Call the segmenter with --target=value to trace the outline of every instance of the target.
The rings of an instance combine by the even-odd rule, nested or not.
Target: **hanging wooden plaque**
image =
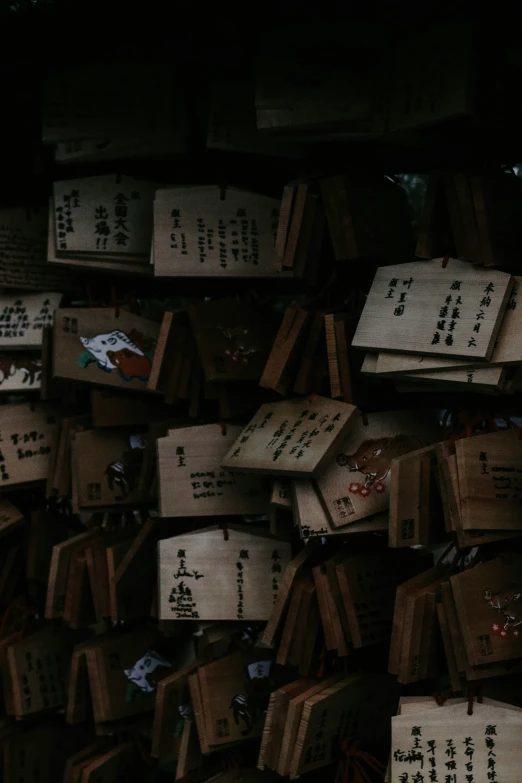
[[[432,769],[438,779],[446,780],[448,776],[456,781],[465,780],[470,774],[477,783],[487,783],[493,779],[514,783],[518,780],[519,748],[517,741],[522,725],[522,715],[511,710],[480,703],[473,705],[473,713],[469,716],[467,703],[461,703],[421,712],[392,717],[391,778],[393,782],[403,779],[409,781],[424,775],[427,769]]]
[[[487,364],[488,369],[522,364],[522,308],[519,304],[519,295],[522,284],[522,277],[513,277],[514,281],[507,306],[504,314],[491,357]],[[469,370],[475,368],[484,369],[484,364],[471,360],[464,361],[456,357],[446,358],[431,356],[413,355],[381,351],[378,355],[376,370],[379,375],[414,374],[435,371],[462,369]]]
[[[471,666],[477,666],[522,657],[522,619],[519,615],[520,594],[517,590],[522,559],[516,555],[497,558],[451,577],[451,584],[468,660]]]
[[[15,349],[40,348],[42,344],[42,334],[45,327],[52,324],[54,311],[60,304],[62,297],[62,293],[34,293],[36,294],[6,295],[0,297],[0,349]],[[5,376],[9,373],[5,371]]]
[[[354,523],[333,528],[330,518],[325,511],[313,482],[308,480],[294,480],[294,509],[301,538],[305,539],[320,536],[342,535],[359,533],[384,531],[388,530],[388,513],[384,512]]]
[[[261,308],[251,304],[238,304],[236,300],[223,299],[194,306],[189,308],[190,321],[206,380],[210,382],[241,381],[258,381],[261,377],[275,338],[280,319],[279,315],[266,308]]]
[[[93,177],[55,182],[53,186],[54,206],[54,228],[58,253],[99,253],[119,255],[142,255],[146,264],[149,260],[152,232],[152,205],[157,183],[116,175],[104,175]]]
[[[47,479],[52,451],[55,443],[56,429],[56,412],[48,405],[23,403],[0,406],[0,429],[2,444],[0,448],[0,486],[4,487]]]
[[[74,444],[74,468],[76,477],[79,506],[83,508],[91,508],[138,503],[144,499],[138,488],[143,452],[141,436],[120,430],[95,429],[76,433]]]
[[[456,456],[460,502],[460,513],[463,529],[510,530],[522,530],[521,504],[522,500],[522,443],[516,430],[506,430],[463,439],[456,441]]]
[[[7,656],[10,676],[13,683],[14,713],[19,718],[47,709],[65,706],[67,699],[67,690],[69,658],[65,637],[53,628],[48,627],[8,647]]]
[[[510,275],[494,270],[474,267],[465,262],[453,259],[443,267],[440,259],[378,268],[352,343],[354,347],[375,350],[448,356],[486,360],[490,360],[514,280]]]
[[[316,478],[317,488],[325,509],[334,527],[343,526],[385,510],[389,507],[390,472],[392,459],[438,440],[438,425],[434,417],[425,414],[398,412],[369,414],[366,425],[360,417],[356,417],[353,426],[342,445],[336,447],[336,457]]]
[[[241,426],[228,426],[226,435],[222,434],[218,424],[172,430],[167,437],[157,439],[160,511],[162,517],[212,516],[246,514],[265,514],[268,508],[270,490],[268,480],[263,477],[237,471],[224,470],[220,466],[224,456],[241,433]]]
[[[274,249],[277,232],[280,204],[280,200],[245,191],[228,188],[223,191],[218,186],[195,186],[191,187],[165,188],[156,191],[154,203],[154,270],[157,277],[275,277],[285,275]]]
[[[299,477],[315,475],[328,461],[338,445],[354,423],[357,410],[355,406],[315,395],[307,400],[296,399],[262,405],[222,462],[223,466],[232,469],[244,469],[252,472],[273,473]]]
[[[147,391],[147,382],[150,374],[156,341],[159,333],[159,324],[122,310],[116,318],[115,310],[108,308],[75,308],[56,310],[53,339],[53,376],[105,386],[124,388],[137,391]]]
[[[244,529],[228,526],[228,540],[219,528],[162,540],[158,543],[159,559],[159,619],[244,620],[267,620],[278,594],[280,581],[291,558],[290,545],[283,541],[262,535],[255,535]]]
[[[3,287],[39,291],[71,291],[82,285],[79,280],[73,280],[68,272],[56,269],[47,263],[47,225],[48,219],[47,210],[43,208],[34,208],[16,207],[16,208],[0,210],[0,273]]]
[[[326,689],[305,701],[289,772],[291,780],[302,774],[325,766],[335,761],[335,743],[344,739],[354,719],[354,713],[358,712],[360,703],[364,697],[360,675],[352,675]]]

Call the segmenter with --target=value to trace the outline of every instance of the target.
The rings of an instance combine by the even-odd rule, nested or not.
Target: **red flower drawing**
[[[368,497],[369,496],[371,491],[369,487],[365,486],[360,490],[360,494],[364,497]]]
[[[363,488],[361,484],[356,482],[352,482],[349,486],[349,492],[353,494],[360,494]]]
[[[382,493],[384,492],[386,488],[384,484],[380,482],[379,482],[375,484],[374,488],[377,493]]]
[[[499,635],[501,634],[502,628],[500,624],[498,623],[493,623],[491,627],[494,634]]]
[[[514,630],[513,632],[513,636],[516,637],[518,637],[520,635],[520,631],[518,630]]]

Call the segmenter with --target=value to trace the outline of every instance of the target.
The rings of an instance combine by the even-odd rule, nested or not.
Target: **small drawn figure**
[[[492,608],[502,614],[505,621],[503,629],[506,633],[509,629],[522,625],[522,584],[511,583],[498,593],[493,593],[489,588],[484,591],[484,599]],[[519,632],[514,632],[517,637]]]
[[[115,330],[109,333],[95,335],[94,337],[79,337],[80,341],[86,350],[86,354],[82,354],[78,361],[81,366],[86,366],[90,363],[96,361],[99,368],[109,373],[114,369],[119,369],[122,378],[127,381],[133,378],[138,378],[145,381],[149,378],[151,366],[151,359],[145,354],[153,351],[154,341],[145,337],[139,332],[132,330],[129,336],[120,330]]]
[[[249,708],[247,697],[243,694],[237,694],[232,699],[228,709],[233,709],[233,714],[236,725],[239,725],[241,719],[244,723],[246,728],[241,733],[244,737],[253,729],[253,720]]]
[[[22,383],[29,381],[29,385],[31,385],[36,381],[40,380],[42,362],[38,359],[16,359],[14,363],[15,370],[17,369],[22,371],[24,375]]]
[[[127,678],[144,693],[153,693],[156,684],[150,682],[149,677],[157,668],[172,668],[172,664],[153,650],[146,652],[144,656],[137,661],[131,669],[124,669],[124,673]]]
[[[0,358],[0,385],[14,375],[18,369],[23,374],[22,383],[29,381],[29,385],[33,385],[35,381],[39,380],[41,376],[41,360],[37,359],[27,358],[12,359],[7,357],[5,358]]]
[[[356,452],[351,455],[342,453],[337,455],[336,462],[341,467],[345,467],[352,472],[357,471],[365,475],[364,487],[372,487],[376,482],[380,484],[389,474],[392,459],[419,448],[423,445],[418,439],[411,436],[397,435],[398,436],[366,440],[362,442]]]
[[[122,459],[109,463],[104,473],[106,477],[109,490],[113,491],[117,489],[121,490],[121,494],[114,497],[116,501],[121,502],[125,500],[136,487],[136,477],[138,476],[143,456],[143,448],[134,448],[122,455]]]
[[[124,380],[130,380],[133,378],[138,378],[141,380],[148,380],[150,374],[151,362],[148,357],[125,348],[116,352],[112,351],[107,351],[107,357],[112,364],[119,369]]]
[[[260,352],[262,348],[259,344],[256,337],[250,333],[249,329],[245,327],[224,327],[218,323],[218,328],[221,333],[233,343],[233,348],[225,349],[225,354],[230,357],[233,361],[237,362],[248,363],[248,356],[254,353]]]

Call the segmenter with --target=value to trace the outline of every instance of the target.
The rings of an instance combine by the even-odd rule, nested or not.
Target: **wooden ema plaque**
[[[47,211],[42,208],[34,208],[16,207],[16,208],[0,210],[0,273],[3,287],[39,291],[70,291],[81,285],[80,280],[72,281],[68,270],[58,270],[47,264],[47,226],[48,220]]]
[[[139,664],[145,665],[141,660],[151,648],[146,633],[138,632],[106,636],[93,640],[91,645],[86,648],[89,679],[95,722],[102,723],[107,721],[122,720],[133,715],[154,710],[155,696],[155,681],[166,674],[168,669],[158,665],[155,659],[150,659],[144,670],[139,670]],[[134,684],[138,680],[143,687]]]
[[[470,665],[475,666],[518,658],[522,656],[522,636],[520,632],[522,623],[518,608],[521,593],[517,592],[520,576],[521,558],[515,554],[484,563],[450,578],[460,626],[465,644],[467,657]]]
[[[307,400],[296,399],[262,405],[222,462],[223,466],[232,469],[244,469],[252,472],[273,473],[299,477],[314,475],[326,464],[337,445],[353,425],[357,409],[351,405],[315,395]]]
[[[435,463],[436,446],[429,446],[393,459],[391,463],[389,529],[389,547],[406,547],[414,545],[427,545],[434,540],[441,540],[444,536],[441,528],[442,512],[440,503],[436,505],[436,489],[431,466]]]
[[[228,425],[225,436],[217,424],[171,430],[168,437],[157,439],[160,511],[162,517],[180,517],[232,515],[245,514],[249,515],[265,514],[268,509],[270,489],[268,478],[238,471],[223,470],[220,466],[225,455],[241,433],[241,427]]]
[[[357,417],[344,442],[336,448],[336,456],[316,478],[317,489],[326,512],[334,527],[344,526],[386,510],[389,506],[390,471],[392,459],[419,448],[438,439],[438,423],[428,415],[397,412],[370,414],[367,419],[368,424],[364,424],[361,417]]]
[[[277,233],[280,205],[280,200],[245,191],[228,188],[224,191],[215,185],[157,189],[154,202],[154,270],[157,277],[276,277],[285,275],[274,249]]]
[[[113,175],[94,177],[56,182],[53,187],[54,205],[54,231],[58,253],[110,254],[116,256],[143,256],[144,263],[148,263],[152,236],[152,204],[157,183],[136,180],[132,178]]]
[[[294,779],[305,773],[318,769],[335,761],[336,755],[336,742],[342,741],[353,724],[360,702],[363,698],[362,682],[358,675],[352,675],[307,699],[304,705],[289,771],[290,779]]]
[[[52,324],[54,311],[60,304],[62,297],[62,293],[36,293],[0,297],[0,349],[14,349],[41,348],[43,328]]]
[[[34,405],[23,403],[19,404],[5,405],[0,407],[0,433],[1,437],[0,456],[0,486],[4,487],[42,480],[47,478],[56,432],[56,424],[55,411],[49,406],[40,404]]]
[[[139,476],[142,462],[143,452],[141,436],[118,430],[97,430],[77,432],[74,439],[74,454],[73,469],[75,473],[79,507],[84,508],[91,508],[138,503],[142,501],[143,497],[138,488]]]
[[[53,376],[105,386],[118,387],[136,391],[147,391],[147,383],[151,370],[155,347],[160,328],[159,324],[122,310],[117,317],[113,308],[74,308],[56,310],[53,339]]]
[[[44,710],[64,706],[67,700],[66,690],[68,679],[69,653],[64,636],[52,628],[48,627],[10,646],[7,651],[7,662],[13,687],[14,714],[18,718]]]
[[[343,535],[356,533],[384,531],[388,530],[388,514],[384,512],[355,523],[334,527],[325,511],[313,482],[308,480],[294,480],[294,512],[296,516],[301,538],[306,539],[319,536]]]
[[[261,377],[275,338],[280,318],[273,311],[250,304],[238,304],[236,300],[223,299],[189,307],[190,320],[205,378],[208,382],[243,381],[258,381]]]
[[[286,542],[263,535],[255,535],[237,526],[228,526],[228,541],[222,530],[218,528],[161,540],[158,545],[159,559],[159,618],[163,620],[267,620],[278,595],[280,583],[291,558],[290,545]]]
[[[382,375],[416,374],[429,372],[450,371],[459,369],[466,371],[477,369],[485,370],[513,365],[520,365],[522,361],[522,308],[519,304],[519,295],[522,282],[522,277],[513,277],[514,281],[507,306],[504,314],[491,357],[486,365],[472,360],[463,361],[457,357],[449,357],[421,356],[381,351],[378,355],[376,367],[377,374]]]
[[[460,501],[460,513],[463,529],[508,530],[522,530],[522,443],[517,432],[512,429],[458,440],[455,445]]]
[[[198,676],[201,694],[202,711],[204,718],[206,743],[213,749],[262,735],[264,714],[269,697],[267,676],[258,680],[250,675],[249,666],[256,661],[256,651],[246,652],[241,651],[224,657],[198,669]]]
[[[519,774],[520,752],[517,740],[522,726],[522,716],[516,711],[487,704],[473,704],[473,714],[469,716],[467,702],[400,716],[392,718],[391,781],[413,781],[425,777],[426,769],[432,769],[438,780],[467,780],[470,774],[476,783],[488,783],[492,780],[501,780],[507,783],[516,783]]]
[[[473,267],[465,262],[452,259],[443,268],[441,259],[378,268],[352,343],[354,347],[373,350],[454,356],[484,360],[490,360],[502,318],[508,303],[513,281],[510,275],[494,270]]]

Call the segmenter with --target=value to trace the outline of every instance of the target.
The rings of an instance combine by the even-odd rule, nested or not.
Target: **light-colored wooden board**
[[[485,360],[490,359],[511,291],[513,280],[511,276],[494,270],[473,267],[465,262],[453,259],[443,268],[441,259],[378,268],[352,343],[354,347],[373,350],[455,356]]]
[[[334,737],[345,736],[351,722],[351,712],[357,709],[362,696],[361,680],[357,674],[351,676],[325,689],[305,702],[289,770],[290,779],[294,779],[302,774],[326,766],[334,761]]]
[[[522,307],[519,303],[519,294],[522,283],[522,277],[514,277],[514,282],[506,309],[504,314],[491,357],[487,364],[487,368],[500,367],[512,365],[522,364]],[[447,358],[387,352],[383,351],[378,354],[376,372],[381,375],[396,375],[443,371],[460,369],[469,370],[474,368],[485,369],[484,364],[470,360],[464,361],[456,357]]]
[[[516,430],[506,430],[463,439],[456,441],[456,456],[459,486],[461,523],[464,529],[507,530],[522,530],[521,502],[522,496],[522,443]]]
[[[47,479],[51,463],[51,452],[55,445],[57,430],[57,421],[56,410],[45,404],[36,404],[21,403],[0,406],[0,429],[2,443],[0,449],[0,488]]]
[[[316,474],[328,461],[339,443],[354,424],[357,410],[355,406],[318,396],[313,396],[308,399],[296,399],[262,405],[222,462],[223,466],[232,469],[244,469],[249,471],[273,473],[299,477]]]
[[[158,545],[159,571],[159,595],[160,619],[240,620],[267,620],[278,596],[281,582],[291,558],[290,547],[286,542],[266,536],[255,535],[244,529],[228,526],[228,541],[220,528],[161,540]]]
[[[447,774],[447,761],[450,756],[455,762],[455,779],[464,779],[469,769],[465,764],[470,763],[474,780],[478,783],[487,783],[492,769],[499,778],[507,783],[515,783],[518,778],[519,749],[516,740],[522,725],[522,715],[511,710],[484,704],[473,704],[473,715],[468,715],[468,705],[464,703],[392,718],[392,738],[391,759],[392,781],[399,780],[401,775],[422,775],[426,762],[438,778],[446,779]],[[463,747],[473,748],[471,756],[462,752]],[[442,747],[451,749],[449,754],[436,751]],[[431,752],[428,742],[434,742]],[[422,737],[420,746],[415,739]]]
[[[60,304],[62,297],[62,293],[40,293],[0,296],[0,349],[14,349],[41,348],[43,328],[52,324],[54,311]]]
[[[47,265],[52,269],[62,266],[67,268],[62,271],[66,273],[69,267],[78,269],[91,270],[114,274],[126,274],[152,276],[153,270],[150,264],[144,264],[139,256],[121,256],[98,254],[72,254],[65,255],[66,251],[62,251],[63,255],[58,254],[56,238],[54,230],[54,207],[52,197],[49,202],[47,246]],[[79,279],[79,272],[73,276]],[[86,275],[90,273],[82,273]]]
[[[314,685],[291,699],[288,706],[287,718],[281,743],[281,749],[276,770],[278,774],[283,776],[289,773],[294,753],[299,730],[300,723],[306,701],[310,699],[333,686],[343,678],[339,675],[335,675]]]
[[[148,264],[152,234],[152,203],[157,183],[137,180],[131,177],[115,175],[103,175],[78,179],[57,181],[53,186],[54,210],[54,229],[58,253],[99,253],[123,255],[143,256],[143,263]]]
[[[195,186],[193,187],[165,188],[157,190],[154,202],[154,274],[161,277],[282,277],[293,274],[283,271],[275,253],[275,243],[277,232],[280,200],[244,191],[228,188],[223,193],[218,186]]]
[[[386,510],[389,506],[389,490],[391,463],[392,459],[436,441],[439,429],[436,418],[428,413],[387,412],[368,415],[366,425],[361,417],[357,417],[344,442],[336,448],[336,457],[315,479],[316,485],[325,510],[334,527],[343,526]]]
[[[241,433],[241,427],[229,424],[225,436],[218,424],[172,430],[167,437],[157,439],[160,510],[161,517],[215,516],[231,514],[263,514],[267,512],[270,496],[270,482],[262,476],[222,469],[220,466],[224,457]]]
[[[56,269],[47,263],[48,214],[44,208],[34,208],[17,207],[0,210],[0,272],[2,287],[41,291],[70,291],[82,285],[79,279],[74,280],[67,270]]]
[[[55,315],[53,342],[53,376],[105,386],[125,388],[129,390],[146,391],[156,342],[159,332],[159,324],[122,310],[117,318],[113,308],[73,308],[56,310]]]
[[[279,627],[289,600],[291,591],[296,578],[304,567],[316,557],[319,547],[312,542],[306,546],[294,557],[285,570],[279,585],[278,594],[276,599],[265,629],[261,638],[261,646],[272,647]]]

